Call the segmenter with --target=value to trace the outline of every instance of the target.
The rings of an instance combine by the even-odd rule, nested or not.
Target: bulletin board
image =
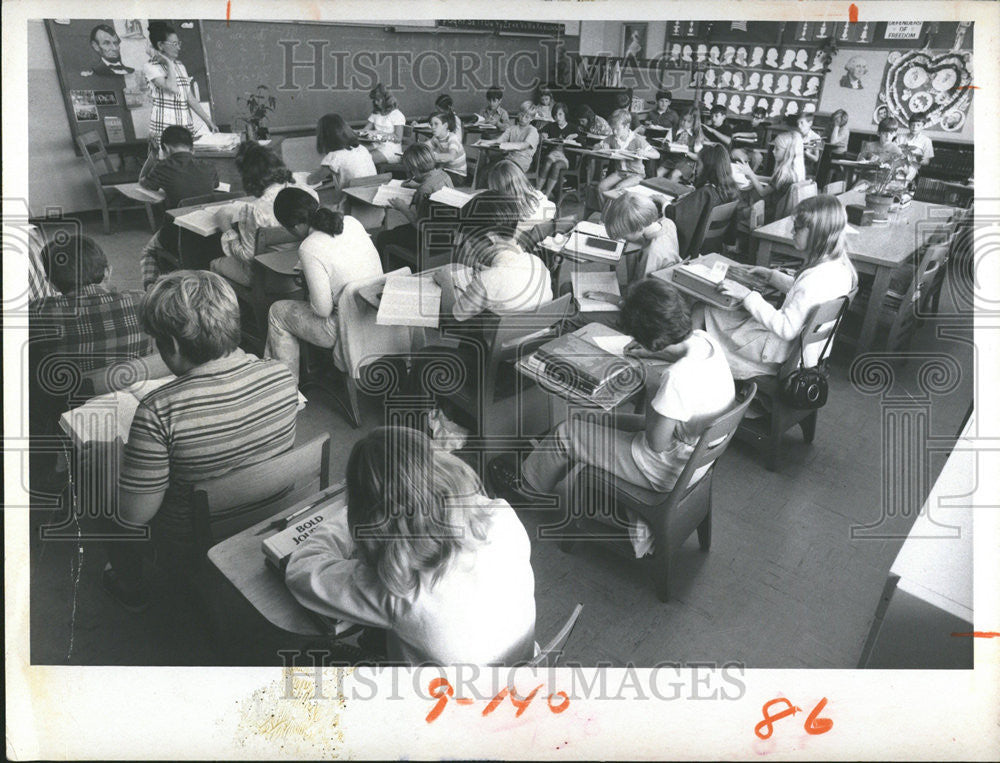
[[[45,24],[52,48],[75,150],[80,153],[75,141],[78,135],[97,130],[106,144],[142,139],[148,135],[150,107],[147,83],[142,71],[148,60],[147,19],[46,19]],[[181,60],[192,79],[195,92],[200,101],[210,101],[210,95],[199,21],[180,19],[167,21],[176,31],[181,44]],[[112,59],[110,63],[95,46],[103,42]],[[92,36],[98,41],[92,45]]]

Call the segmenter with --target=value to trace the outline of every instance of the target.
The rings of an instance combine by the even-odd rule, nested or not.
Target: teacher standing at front
[[[192,81],[179,57],[181,49],[181,43],[173,27],[163,21],[150,21],[149,26],[150,58],[143,70],[149,85],[152,101],[149,131],[150,150],[143,173],[145,173],[159,157],[160,137],[165,129],[172,125],[183,126],[193,131],[192,111],[202,119],[212,132],[218,132],[218,128],[202,108],[192,90]]]

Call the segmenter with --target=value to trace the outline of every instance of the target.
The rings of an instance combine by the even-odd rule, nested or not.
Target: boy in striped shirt
[[[142,327],[153,337],[163,361],[178,378],[147,394],[138,405],[123,453],[118,514],[126,523],[151,525],[152,537],[168,565],[188,565],[193,561],[191,485],[269,459],[293,448],[298,397],[295,381],[285,365],[273,360],[260,360],[239,350],[240,312],[234,292],[222,277],[210,272],[178,270],[162,278],[146,293],[141,306]],[[147,604],[141,580],[142,550],[135,542],[109,542],[109,561],[102,584],[127,609],[140,612]]]

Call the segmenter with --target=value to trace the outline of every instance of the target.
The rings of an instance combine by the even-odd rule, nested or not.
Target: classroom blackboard
[[[314,23],[203,21],[203,38],[214,97],[213,106],[218,122],[230,123],[240,114],[237,98],[266,84],[279,101],[270,121],[270,128],[313,126],[325,112],[339,112],[348,122],[367,119],[372,107],[367,92],[380,80],[395,96],[408,120],[425,117],[432,111],[435,98],[446,91],[453,96],[458,113],[472,113],[485,106],[484,88],[498,82],[504,89],[503,107],[512,110],[532,95],[536,85],[555,69],[552,60],[555,39],[438,28],[407,29],[407,22],[387,22],[385,26],[360,26]]]

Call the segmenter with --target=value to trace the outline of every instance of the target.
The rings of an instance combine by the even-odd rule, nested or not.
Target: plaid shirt
[[[102,285],[92,284],[70,294],[44,298],[31,304],[30,333],[39,339],[43,357],[58,356],[72,362],[79,371],[84,372],[109,365],[117,360],[139,358],[153,353],[153,341],[139,328],[138,305],[143,293],[110,291]]]
[[[28,260],[28,276],[29,290],[28,294],[29,304],[46,297],[56,296],[58,293],[48,280],[41,257],[41,253],[45,245],[42,235],[34,226],[30,226],[29,233]]]
[[[166,79],[168,75],[164,65],[151,59],[145,66],[144,73],[149,83],[152,105],[149,129],[150,138],[159,143],[159,139],[166,127],[173,125],[178,125],[193,129],[193,119],[188,99],[192,80],[179,60],[172,63],[175,69],[179,94],[170,93],[156,86],[152,80],[160,78]]]

